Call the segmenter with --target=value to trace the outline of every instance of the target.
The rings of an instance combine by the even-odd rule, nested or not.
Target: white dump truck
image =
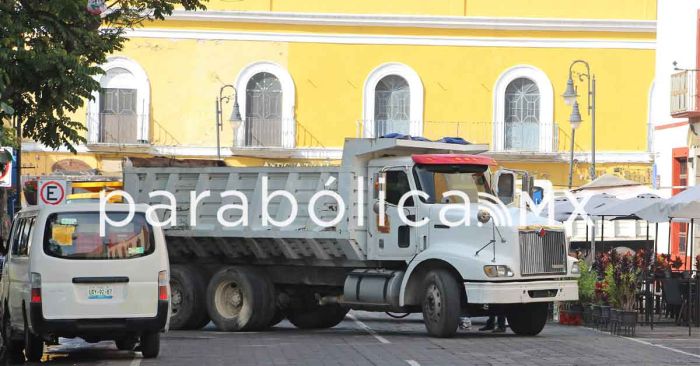
[[[349,309],[399,313],[422,312],[429,335],[448,338],[456,333],[461,316],[506,315],[512,331],[521,335],[537,335],[546,324],[549,303],[577,299],[578,264],[569,255],[563,227],[547,225],[546,221],[527,211],[528,225],[518,225],[521,213],[514,201],[515,175],[507,172],[490,173],[493,160],[481,154],[488,149],[485,145],[459,144],[380,138],[376,139],[346,139],[340,167],[304,167],[152,166],[127,163],[124,170],[124,189],[138,203],[150,203],[164,223],[171,266],[172,307],[171,329],[200,328],[211,319],[221,331],[262,330],[286,319],[299,328],[330,328],[342,321]],[[506,203],[498,206],[489,193]],[[500,207],[500,214],[486,208]]]

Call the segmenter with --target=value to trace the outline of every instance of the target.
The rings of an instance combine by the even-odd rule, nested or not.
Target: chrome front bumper
[[[578,300],[578,288],[576,280],[565,280],[561,281],[543,281],[521,282],[467,282],[464,284],[468,303],[473,304],[503,304],[544,302],[561,301],[573,301]]]

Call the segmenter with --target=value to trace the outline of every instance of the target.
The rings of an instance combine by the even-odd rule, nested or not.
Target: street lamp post
[[[595,149],[595,136],[596,114],[595,104],[596,94],[596,79],[594,74],[591,74],[589,64],[583,60],[575,60],[570,64],[566,90],[562,96],[567,105],[572,105],[572,118],[576,113],[578,116],[578,121],[576,125],[580,124],[580,114],[578,111],[577,95],[573,79],[573,67],[577,64],[583,64],[586,69],[586,73],[578,73],[578,77],[579,81],[587,80],[587,88],[588,92],[587,97],[587,111],[591,118],[592,137],[590,175],[591,180],[596,179],[595,160],[596,156]],[[572,162],[573,160],[573,137],[574,121],[570,119],[572,126]],[[571,186],[571,176],[569,185]]]
[[[216,129],[217,151],[217,158],[221,160],[220,139],[220,133],[223,128],[222,107],[223,102],[228,102],[233,98],[233,108],[232,113],[229,118],[235,137],[235,133],[242,122],[239,105],[237,99],[237,91],[235,87],[229,84],[221,86],[219,94],[216,100]],[[234,94],[225,96],[223,95],[225,88],[231,88]]]
[[[569,121],[571,125],[571,139],[570,158],[570,162],[568,182],[568,188],[571,189],[573,182],[573,171],[574,161],[575,131],[578,127],[582,121],[579,109],[578,102],[574,101],[571,114],[569,118]]]

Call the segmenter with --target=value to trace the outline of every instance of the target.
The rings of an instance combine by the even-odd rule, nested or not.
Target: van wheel
[[[424,322],[429,334],[434,337],[447,338],[454,336],[456,334],[459,323],[460,307],[461,309],[460,289],[457,280],[448,272],[444,270],[433,270],[428,273],[424,282],[423,291],[423,302],[422,306]]]
[[[12,337],[12,332],[10,324],[9,311],[5,309],[5,314],[3,318],[2,333],[2,337],[4,344],[4,351],[5,353],[3,358],[8,360],[12,364],[20,363],[24,362],[23,345],[21,341],[13,340]]]
[[[227,267],[216,273],[210,281],[207,291],[207,308],[210,317],[220,331],[251,331],[264,329],[268,327],[274,315],[275,308],[274,295],[274,286],[264,274],[247,267]]]
[[[154,358],[158,356],[160,347],[160,332],[148,332],[143,334],[142,335],[140,341],[140,347],[142,354],[144,358]]]
[[[138,340],[132,337],[125,337],[127,338],[123,338],[115,340],[116,348],[122,351],[133,351],[136,345],[137,341]]]
[[[44,344],[43,339],[31,333],[29,326],[25,323],[25,328],[24,332],[25,338],[25,342],[24,351],[27,361],[32,362],[38,362],[43,358]]]
[[[543,329],[546,323],[548,315],[548,303],[530,303],[526,304],[514,305],[507,315],[507,319],[510,327],[515,334],[525,336],[534,336],[540,333]]]
[[[171,288],[171,306],[170,329],[179,330],[200,329],[210,321],[207,311],[206,304],[206,281],[202,272],[191,266],[185,265],[173,265],[171,268],[170,284]]]

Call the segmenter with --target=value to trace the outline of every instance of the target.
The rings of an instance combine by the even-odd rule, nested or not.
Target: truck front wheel
[[[433,270],[428,273],[424,281],[423,292],[424,293],[422,306],[424,322],[428,332],[431,336],[443,338],[448,338],[455,335],[459,324],[460,308],[461,304],[459,284],[455,277],[445,270]]]
[[[207,306],[210,317],[220,331],[252,331],[267,328],[274,315],[274,289],[269,280],[262,274],[252,269],[244,267],[229,267],[221,270],[214,275],[210,281],[207,291]]]
[[[526,336],[534,336],[540,333],[544,327],[546,323],[548,315],[548,303],[530,303],[528,304],[522,304],[514,305],[507,315],[509,325],[515,334]]]

